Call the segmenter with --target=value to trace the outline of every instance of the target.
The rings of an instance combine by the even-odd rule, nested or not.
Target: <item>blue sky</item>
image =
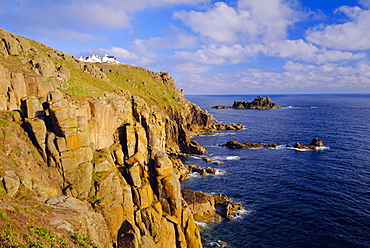
[[[0,27],[10,32],[42,42],[54,48],[77,57],[97,54],[101,56],[105,54],[114,55],[120,62],[140,66],[156,71],[167,71],[175,80],[179,88],[184,89],[186,94],[277,94],[300,93],[370,93],[370,0],[325,0],[321,1],[299,0],[236,0],[222,1],[200,0],[67,0],[60,1],[49,0],[0,0]]]

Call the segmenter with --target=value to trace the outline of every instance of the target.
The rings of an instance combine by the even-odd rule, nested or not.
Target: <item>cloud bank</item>
[[[70,47],[76,47],[76,55],[107,54],[116,56],[119,61],[146,67],[159,71],[169,71],[178,83],[190,93],[200,93],[199,89],[205,90],[211,88],[219,92],[234,91],[238,93],[240,89],[279,90],[291,89],[340,87],[344,90],[352,88],[366,89],[370,92],[369,73],[370,31],[370,0],[358,0],[358,5],[311,10],[307,5],[311,2],[307,0],[226,0],[222,1],[200,0],[139,0],[133,1],[123,0],[73,0],[60,1],[40,0],[16,1],[0,0],[0,22],[59,45],[65,42]]]

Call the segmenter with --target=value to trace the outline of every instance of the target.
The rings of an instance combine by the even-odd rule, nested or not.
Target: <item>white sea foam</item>
[[[192,172],[194,173],[188,174],[189,179],[190,178],[199,178],[202,176],[197,172]]]
[[[198,159],[203,159],[201,157],[197,156],[191,156],[191,158]]]
[[[242,156],[216,156],[214,157],[213,158],[213,159],[218,160],[239,160],[243,158]]]
[[[225,247],[225,246],[221,245],[222,240],[221,242],[221,240],[216,240],[218,241],[211,241],[207,243],[207,246],[210,247]],[[226,246],[226,248],[227,247],[229,246]]]
[[[298,151],[304,151],[302,152],[307,151],[321,151],[330,149],[330,147],[316,147],[315,149],[311,149],[307,148],[306,149],[298,148],[291,147],[290,149]]]
[[[215,174],[216,175],[226,175],[226,172],[219,170],[217,170]]]
[[[232,135],[236,133],[234,132],[229,132],[225,131],[223,132],[206,132],[201,134],[197,136],[191,136],[190,138],[198,137],[202,137],[217,136]]]
[[[195,221],[195,222],[198,226],[202,228],[205,228],[209,225],[207,223],[203,222],[199,222]]]
[[[244,216],[248,215],[254,211],[250,210],[240,209],[242,210],[237,210],[232,212],[234,215],[235,216],[230,219],[233,221],[238,221],[244,217]]]
[[[277,150],[281,149],[285,149],[288,147],[285,145],[279,145],[276,147],[268,147],[268,149],[276,149]]]
[[[317,147],[314,149],[320,151],[323,150],[327,150],[331,148],[329,147]]]
[[[302,107],[296,106],[285,106],[287,107],[283,107],[283,109],[291,109],[300,108]]]
[[[307,149],[300,148],[296,148],[292,147],[291,149],[293,150],[300,151],[310,151],[310,149],[306,148]]]

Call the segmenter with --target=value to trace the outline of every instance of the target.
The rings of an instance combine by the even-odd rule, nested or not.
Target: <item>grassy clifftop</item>
[[[61,83],[59,89],[75,98],[76,100],[88,97],[101,97],[110,92],[119,93],[128,91],[133,95],[139,96],[151,104],[164,109],[169,106],[171,106],[176,109],[181,107],[177,100],[183,98],[181,93],[176,87],[173,80],[167,73],[161,72],[157,73],[140,67],[123,64],[95,63],[87,63],[81,62],[72,56],[53,49],[39,42],[12,34],[0,28],[0,66],[4,66],[11,71],[31,76],[37,77],[42,76]]]

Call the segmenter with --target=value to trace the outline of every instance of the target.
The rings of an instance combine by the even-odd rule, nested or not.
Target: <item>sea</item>
[[[273,102],[284,107],[280,109],[261,110],[241,109],[214,109],[210,107],[217,105],[231,106],[234,101],[252,101],[257,95],[196,96],[190,95],[185,97],[210,113],[221,123],[235,123],[242,124],[247,128],[239,131],[223,131],[211,136],[199,136],[191,138],[200,143],[208,152],[205,156],[224,163],[219,165],[208,163],[198,156],[185,157],[182,161],[187,164],[193,163],[203,167],[211,166],[219,171],[216,175],[200,175],[195,173],[182,183],[182,188],[205,192],[210,194],[221,193],[227,195],[231,200],[244,205],[239,217],[217,223],[200,223],[204,247],[221,247],[220,242],[224,240],[231,248],[258,247],[293,247],[370,247],[370,94],[346,94],[318,95],[270,95]],[[280,146],[276,148],[242,149],[231,149],[220,146],[231,140],[242,142],[261,142],[265,144],[275,143]],[[325,148],[317,150],[300,150],[289,147],[296,143],[307,144],[317,137],[323,141]]]

